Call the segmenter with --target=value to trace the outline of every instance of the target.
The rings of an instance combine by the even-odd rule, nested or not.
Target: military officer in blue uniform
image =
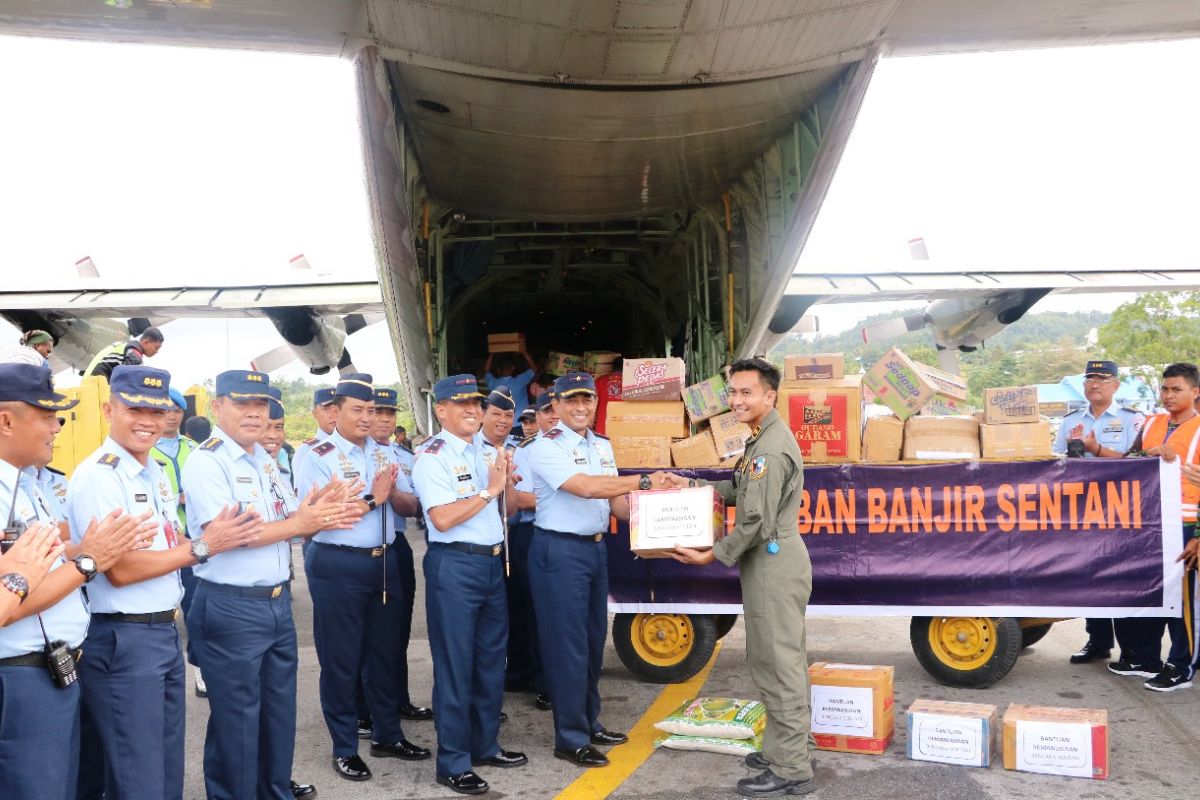
[[[335,387],[323,387],[313,391],[313,400],[312,415],[317,427],[316,434],[297,448],[292,462],[294,472],[302,456],[318,444],[324,441],[334,431],[336,416],[336,409],[334,404],[335,392]]]
[[[609,528],[610,515],[628,519],[628,492],[649,487],[652,476],[619,476],[610,441],[589,429],[596,413],[597,395],[593,378],[585,372],[572,372],[555,380],[552,406],[561,421],[532,444],[525,462],[531,471],[536,502],[535,532],[527,560],[540,642],[556,642],[555,647],[542,647],[543,670],[553,708],[555,727],[555,756],[584,767],[605,766],[609,759],[591,745],[613,745],[628,741],[626,735],[606,730],[600,723],[600,697],[598,685],[607,630],[608,573],[604,534]]]
[[[79,757],[79,708],[81,695],[76,666],[89,624],[89,611],[80,586],[108,569],[131,548],[149,546],[156,526],[137,514],[111,514],[85,528],[72,563],[60,557],[32,592],[26,577],[11,572],[0,579],[0,591],[17,595],[21,603],[0,631],[0,794],[7,800],[68,800],[75,797]],[[61,426],[58,415],[77,403],[53,391],[50,372],[43,367],[26,364],[4,364],[0,366],[0,496],[8,537],[42,530],[38,523],[56,524],[50,501],[42,495],[33,478],[35,466],[51,461],[53,440]],[[47,645],[69,654],[55,680],[47,666]]]
[[[1073,457],[1096,458],[1122,458],[1131,449],[1144,422],[1144,415],[1135,409],[1122,407],[1113,400],[1120,385],[1118,365],[1113,361],[1094,359],[1086,362],[1083,387],[1089,406],[1069,414],[1061,421],[1053,451]],[[1090,618],[1085,621],[1088,639],[1083,648],[1070,657],[1070,662],[1078,664],[1108,658],[1124,622],[1115,622],[1111,619]]]
[[[511,458],[502,451],[488,462],[484,451],[490,449],[476,439],[482,421],[482,397],[474,375],[453,375],[434,384],[435,411],[442,430],[418,453],[412,478],[427,521],[429,547],[423,565],[426,582],[426,606],[434,674],[434,702],[438,740],[436,781],[462,794],[486,793],[489,784],[472,770],[472,766],[515,767],[528,763],[525,754],[503,750],[498,741],[503,693],[507,623],[502,552],[503,530],[496,500],[503,493],[514,508],[515,496],[510,482]]]
[[[70,481],[67,512],[73,541],[79,543],[91,523],[119,509],[149,516],[157,529],[150,548],[124,557],[87,587],[93,617],[85,645],[89,658],[79,663],[83,694],[82,733],[83,764],[79,784],[79,800],[105,797],[154,800],[182,797],[184,780],[185,668],[175,617],[183,592],[180,569],[195,564],[194,544],[185,537],[177,513],[178,498],[160,465],[150,455],[162,432],[167,410],[174,404],[168,393],[170,376],[163,370],[138,366],[117,366],[110,376],[110,399],[103,409],[111,431],[102,446],[83,460]],[[203,539],[211,554],[252,543],[263,527],[259,518],[247,513],[235,519],[228,515],[211,523]]]
[[[336,388],[336,428],[300,462],[297,478],[300,485],[322,485],[331,480],[366,483],[369,492],[356,502],[362,514],[349,530],[321,530],[315,535],[304,560],[313,602],[314,639],[320,666],[320,700],[333,745],[333,768],[340,777],[358,781],[370,779],[372,772],[358,754],[356,696],[361,680],[373,723],[370,755],[414,761],[430,758],[431,752],[408,741],[402,730],[395,673],[398,668],[402,586],[394,545],[395,533],[394,511],[410,516],[419,510],[415,496],[396,485],[399,471],[388,449],[380,447],[370,435],[374,417],[374,390],[370,374],[352,373],[343,376]]]
[[[204,773],[207,796],[213,800],[293,800],[290,776],[295,743],[297,644],[291,605],[291,537],[350,526],[362,513],[350,500],[344,482],[336,481],[306,492],[294,508],[276,464],[258,442],[269,416],[268,375],[255,371],[231,370],[217,375],[213,408],[217,417],[212,436],[190,457],[182,472],[189,532],[196,538],[227,509],[252,510],[265,524],[254,545],[211,555],[201,549],[196,555],[197,589],[186,620],[194,651],[209,687],[210,713],[205,743]]]

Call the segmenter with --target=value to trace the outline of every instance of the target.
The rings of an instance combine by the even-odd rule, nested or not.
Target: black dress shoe
[[[427,721],[433,719],[433,709],[425,707],[420,707],[408,703],[401,706],[399,710],[399,714],[402,719],[413,721]]]
[[[524,753],[501,750],[489,758],[471,761],[473,766],[489,766],[503,768],[510,768],[522,766],[528,763],[528,758]]]
[[[762,771],[763,770],[768,770],[770,766],[770,762],[763,756],[761,752],[753,752],[745,756],[744,760],[745,766],[751,769]]]
[[[428,760],[431,756],[431,750],[416,745],[406,740],[402,739],[394,743],[384,744],[372,742],[370,752],[373,757],[390,757],[410,761]]]
[[[547,711],[553,708],[552,702],[548,694],[543,692],[535,694],[535,707],[540,710]]]
[[[508,716],[505,712],[501,711],[499,719],[500,723],[504,723],[508,720]]]
[[[343,778],[354,781],[364,781],[372,778],[372,773],[363,760],[357,755],[333,758],[333,766],[336,773]]]
[[[802,780],[786,780],[776,775],[768,769],[755,777],[742,779],[737,782],[737,792],[744,797],[777,797],[787,795],[802,795],[810,793],[816,789],[815,779]]]
[[[317,791],[314,785],[299,784],[293,780],[291,783],[291,790],[293,797],[297,800],[301,800],[301,798],[306,798],[310,800],[317,796]]]
[[[373,734],[373,722],[368,719],[357,719],[357,735],[359,739],[370,739]]]
[[[628,741],[627,735],[623,733],[613,732],[602,728],[591,734],[591,743],[598,745],[617,745],[625,743]]]
[[[489,787],[486,781],[472,771],[468,771],[448,777],[437,776],[437,783],[447,786],[456,792],[464,794],[482,794],[487,792]]]
[[[608,765],[609,761],[605,755],[588,744],[574,751],[566,751],[555,749],[554,756],[584,767],[599,767]]]
[[[1088,663],[1095,660],[1106,659],[1110,657],[1110,649],[1100,649],[1089,640],[1081,650],[1071,655],[1069,661],[1073,664],[1079,664]]]

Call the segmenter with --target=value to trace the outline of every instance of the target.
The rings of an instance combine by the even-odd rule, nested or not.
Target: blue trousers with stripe
[[[72,800],[76,792],[80,740],[79,711],[81,694],[79,681],[64,689],[55,687],[45,666],[0,667],[0,795],[6,800]]]

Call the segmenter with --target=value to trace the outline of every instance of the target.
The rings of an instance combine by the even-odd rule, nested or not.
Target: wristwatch
[[[484,500],[487,503],[489,503],[496,498],[489,490],[485,488],[479,492],[477,496]]]
[[[29,591],[29,585],[27,579],[22,575],[18,573],[8,573],[0,576],[0,586],[17,595],[20,601],[23,602],[27,596]]]
[[[97,574],[98,570],[96,562],[94,558],[86,554],[82,554],[72,560],[78,570],[85,578],[85,583],[91,581]]]
[[[652,486],[652,482],[650,477],[648,474],[644,474],[640,477],[638,486],[641,491],[650,490]]]
[[[367,494],[362,497],[362,500],[366,502],[369,511],[373,511],[377,506],[377,501],[373,495]]]
[[[192,556],[196,559],[199,564],[205,564],[209,558],[210,549],[208,543],[201,539],[196,539],[191,542],[190,548]]]

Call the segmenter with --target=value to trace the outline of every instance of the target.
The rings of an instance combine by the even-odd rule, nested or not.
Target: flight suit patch
[[[765,456],[758,456],[750,462],[746,471],[748,476],[752,480],[757,480],[766,476],[767,472],[767,466]]]

